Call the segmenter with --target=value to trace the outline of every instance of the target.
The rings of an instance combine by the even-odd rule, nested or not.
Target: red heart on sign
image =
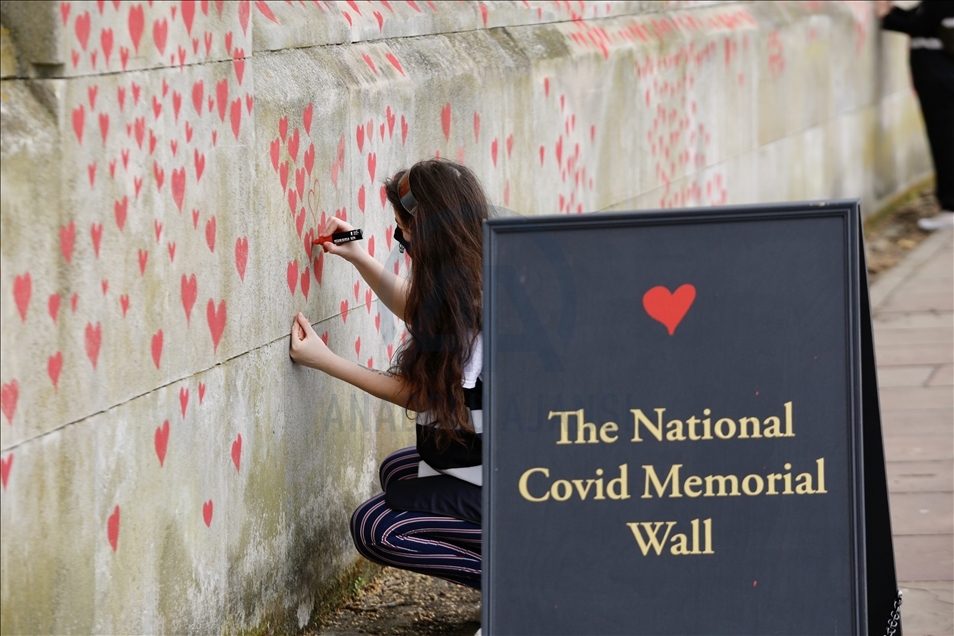
[[[663,286],[657,286],[647,291],[643,297],[643,306],[649,316],[663,324],[667,328],[669,335],[673,335],[676,328],[688,311],[696,296],[696,288],[690,284],[683,284],[673,293]]]

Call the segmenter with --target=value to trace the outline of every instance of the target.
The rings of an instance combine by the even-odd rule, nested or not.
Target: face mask
[[[393,236],[400,246],[399,248],[400,252],[404,253],[405,251],[410,255],[410,243],[405,239],[402,231],[400,227],[397,227],[394,232]]]

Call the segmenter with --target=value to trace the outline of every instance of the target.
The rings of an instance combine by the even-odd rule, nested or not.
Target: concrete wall
[[[385,368],[405,331],[345,262],[311,254],[307,243],[325,218],[336,214],[363,228],[374,257],[405,274],[409,263],[392,242],[393,218],[382,197],[382,180],[396,170],[435,153],[469,163],[481,177],[494,202],[529,215],[831,197],[860,197],[867,208],[930,170],[917,106],[908,82],[903,37],[879,35],[869,3],[537,2],[112,1],[2,2],[2,198],[0,202],[0,298],[2,302],[1,630],[5,633],[130,633],[295,630],[308,621],[316,601],[356,560],[346,525],[353,506],[376,491],[376,462],[413,438],[402,411],[288,361],[287,337],[293,313],[304,310],[335,351],[364,365]]]

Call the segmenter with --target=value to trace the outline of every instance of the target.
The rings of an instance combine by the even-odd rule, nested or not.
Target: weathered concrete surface
[[[954,633],[954,511],[954,379],[951,372],[954,360],[954,235],[949,229],[935,233],[872,287],[873,320],[897,573],[903,594],[902,623],[904,633],[913,636]]]
[[[383,178],[419,159],[437,154],[466,162],[480,175],[494,202],[529,214],[858,196],[866,208],[930,170],[921,124],[905,68],[904,37],[879,34],[868,3],[528,2],[185,2],[2,2],[0,281],[3,484],[0,493],[2,632],[112,632],[294,630],[308,621],[315,599],[356,559],[346,529],[350,508],[374,491],[376,460],[412,439],[399,409],[375,403],[342,384],[288,363],[286,340],[293,313],[304,310],[335,351],[363,365],[386,368],[405,331],[346,263],[310,254],[307,241],[328,216],[339,215],[365,230],[367,249],[388,267],[405,274],[410,263],[392,241],[393,219],[380,194]],[[918,382],[918,368],[901,372],[898,382]]]

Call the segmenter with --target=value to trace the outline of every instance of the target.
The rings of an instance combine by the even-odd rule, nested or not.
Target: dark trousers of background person
[[[954,57],[940,51],[925,49],[911,49],[910,54],[910,62],[913,84],[918,96],[925,124],[936,175],[936,196],[942,209],[946,211],[954,211]]]

